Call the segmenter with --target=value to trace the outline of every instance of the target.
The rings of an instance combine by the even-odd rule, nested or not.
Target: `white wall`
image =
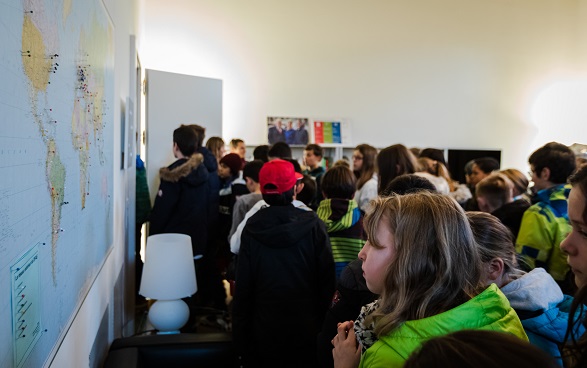
[[[381,147],[396,143],[422,147],[430,146],[456,148],[503,149],[503,165],[525,169],[527,156],[535,148],[550,140],[559,140],[567,144],[587,138],[586,124],[579,124],[562,116],[554,129],[537,125],[529,119],[533,101],[542,89],[557,80],[585,75],[586,1],[517,0],[513,1],[427,0],[321,0],[274,1],[270,0],[180,0],[170,1],[142,0],[144,5],[142,55],[144,66],[148,68],[220,79],[224,82],[223,138],[241,137],[251,145],[263,143],[266,138],[266,115],[294,115],[328,118],[347,118],[353,124],[352,135],[353,144],[368,142]],[[583,122],[587,112],[581,110]]]
[[[106,260],[61,344],[57,349],[56,354],[48,359],[47,365],[54,367],[87,367],[100,362],[105,356],[90,357],[103,316],[108,307],[108,344],[112,341],[115,336],[120,336],[121,331],[115,331],[114,309],[121,309],[119,296],[114,295],[114,287],[123,265],[125,254],[125,190],[128,181],[135,182],[134,172],[128,173],[120,170],[120,156],[115,153],[113,161],[114,172],[113,195],[114,211],[113,248]],[[137,0],[125,1],[103,0],[115,26],[115,110],[114,117],[115,121],[113,146],[117,153],[120,146],[120,127],[121,105],[129,95],[134,96],[129,90],[130,72],[130,35],[138,32],[138,16],[139,12]]]

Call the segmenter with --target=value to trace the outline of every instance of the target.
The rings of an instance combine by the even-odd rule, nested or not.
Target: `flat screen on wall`
[[[478,150],[456,149],[448,149],[448,158],[447,165],[453,179],[461,183],[466,183],[464,168],[467,163],[471,160],[484,157],[491,157],[496,159],[501,165],[501,150]]]

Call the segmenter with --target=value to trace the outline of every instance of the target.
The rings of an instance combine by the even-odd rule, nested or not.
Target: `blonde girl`
[[[401,367],[410,354],[428,339],[464,329],[478,329],[509,332],[523,339],[527,339],[518,317],[498,288],[494,284],[483,290],[481,284],[481,263],[476,244],[466,216],[459,204],[448,196],[424,192],[376,199],[373,203],[373,210],[365,217],[365,226],[369,240],[359,254],[366,282],[369,290],[381,296],[374,311],[365,318],[365,326],[372,326],[377,341],[360,356],[361,347],[356,345],[352,321],[342,322],[333,340],[335,367],[356,367],[360,357],[360,367]]]

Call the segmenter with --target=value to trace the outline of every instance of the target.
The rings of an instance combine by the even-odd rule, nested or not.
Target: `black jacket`
[[[208,181],[209,193],[207,198],[208,208],[208,213],[207,217],[209,224],[215,224],[217,220],[218,215],[220,180],[217,172],[218,164],[216,157],[205,147],[201,147],[199,151],[203,156],[203,164],[207,170],[208,174]]]
[[[355,321],[361,311],[361,307],[376,300],[378,296],[369,291],[362,273],[362,262],[359,258],[348,264],[342,272],[329,310],[326,315],[322,329],[318,337],[317,342],[318,356],[320,367],[333,367],[332,346],[331,341],[337,333],[337,323],[351,320]]]
[[[518,199],[518,200],[508,203],[499,208],[493,212],[491,214],[498,218],[502,223],[512,231],[515,240],[518,235],[522,219],[524,212],[530,207],[530,203],[523,199]]]
[[[194,254],[202,254],[206,243],[207,235],[207,203],[209,195],[208,178],[208,172],[202,163],[203,159],[202,154],[196,154],[187,159],[179,159],[169,166],[160,170],[160,185],[150,217],[150,235],[165,233],[178,233],[190,235]]]
[[[334,263],[325,226],[315,213],[289,205],[265,207],[249,219],[242,235],[236,275],[236,286],[233,309],[233,326],[234,342],[242,357],[244,365],[250,367],[313,367],[317,365],[315,341],[334,291],[335,283]]]

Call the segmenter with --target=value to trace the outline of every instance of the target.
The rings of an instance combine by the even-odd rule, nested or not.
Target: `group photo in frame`
[[[309,130],[309,118],[291,117],[267,117],[268,135],[268,144],[272,145],[278,142],[284,142],[291,146],[304,146],[308,144],[310,135]]]

